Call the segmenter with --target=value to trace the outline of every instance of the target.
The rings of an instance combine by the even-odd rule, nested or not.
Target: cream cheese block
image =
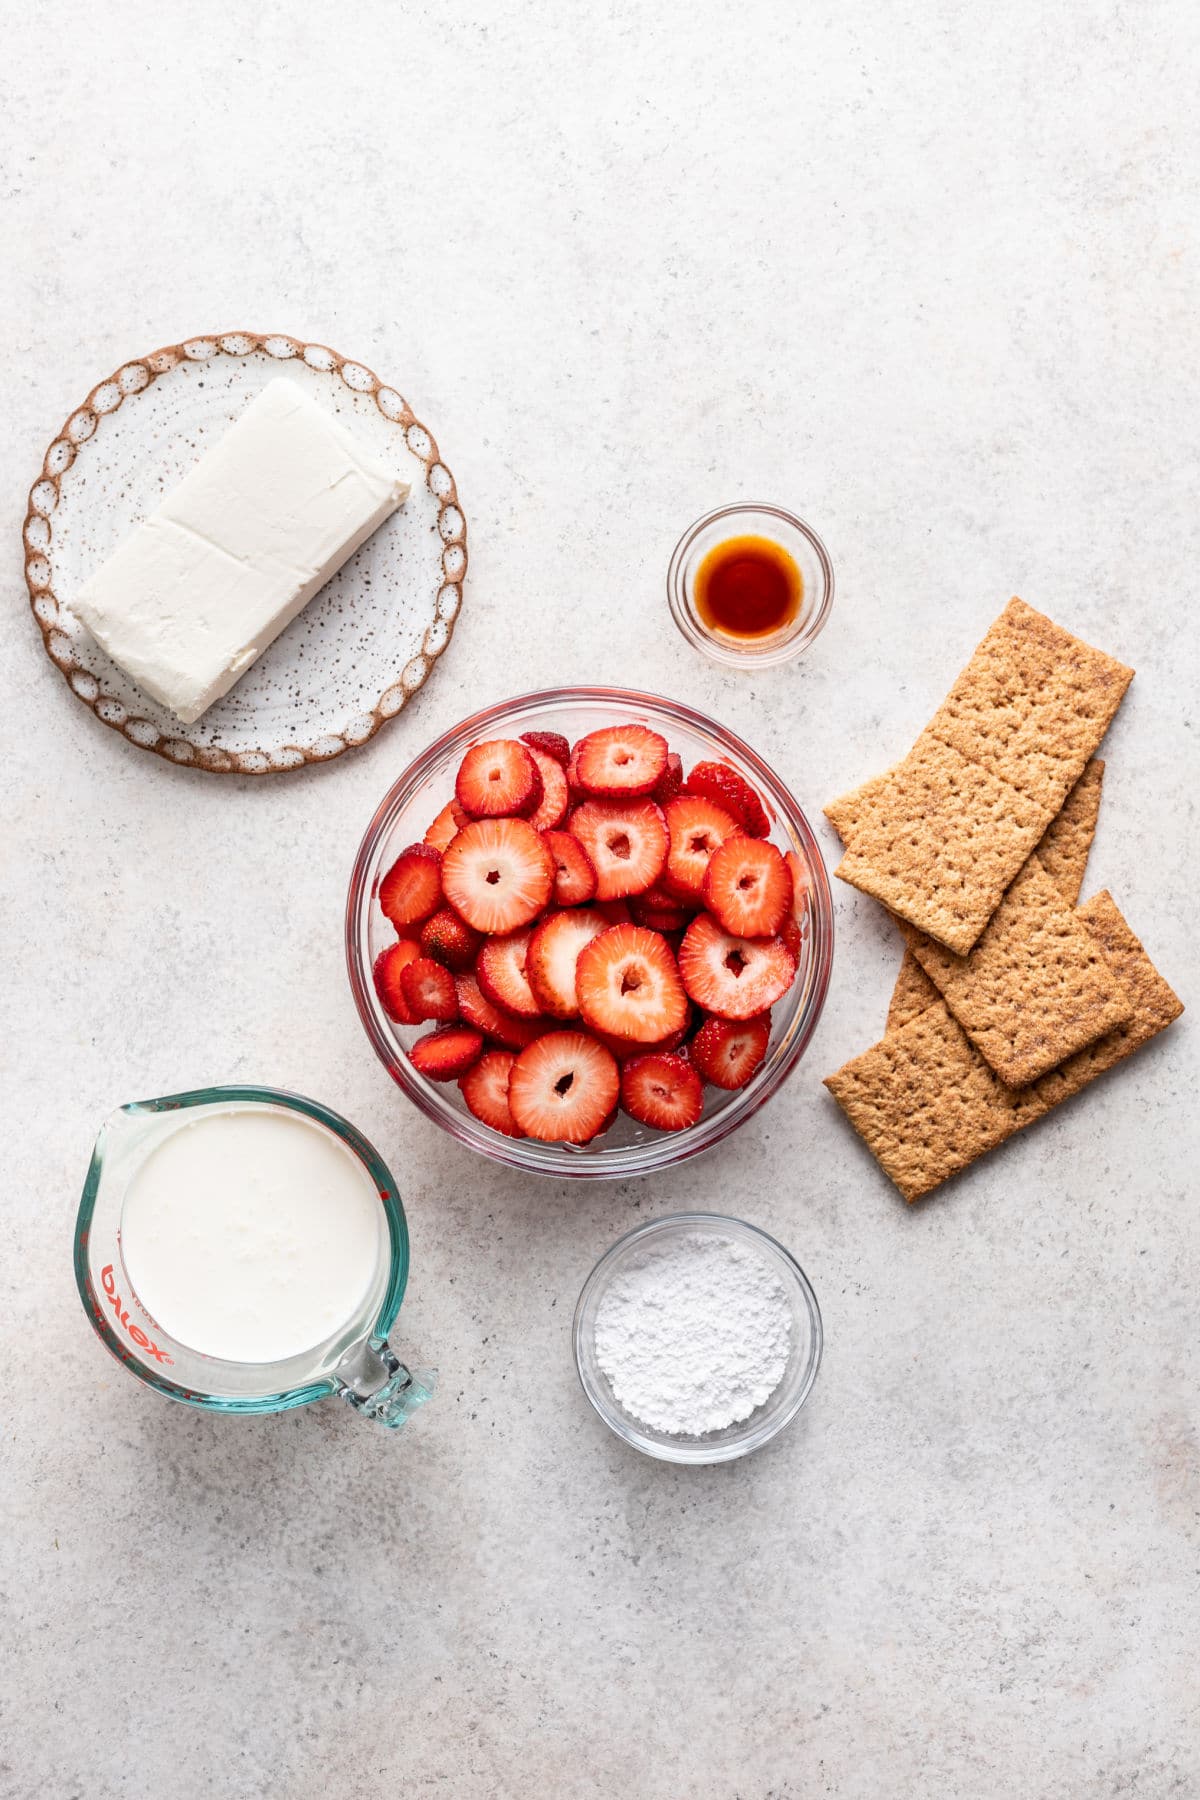
[[[189,724],[228,690],[343,563],[406,498],[410,485],[363,450],[348,430],[291,380],[275,377],[160,506],[125,539],[73,601],[74,610],[104,650],[144,691]]]

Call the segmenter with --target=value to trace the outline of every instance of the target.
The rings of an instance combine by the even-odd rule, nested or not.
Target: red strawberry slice
[[[406,848],[379,882],[378,899],[382,911],[399,930],[422,921],[436,911],[442,900],[441,857],[436,850],[423,843]]]
[[[455,982],[459,1011],[464,1021],[498,1044],[513,1050],[523,1049],[546,1030],[546,1021],[519,1018],[499,1007],[484,994],[473,971],[458,974]]]
[[[700,1007],[725,1019],[744,1020],[766,1011],[787,991],[795,977],[797,963],[780,938],[748,939],[729,935],[708,913],[700,913],[687,929],[679,953],[679,970],[686,992]]]
[[[666,861],[668,842],[667,828],[661,810],[650,800],[591,799],[582,804],[570,817],[568,830],[581,842],[597,873],[596,898],[605,901],[643,892],[657,881]]]
[[[686,1054],[686,1040],[691,1021],[691,1010],[689,1006],[688,1017],[683,1026],[660,1040],[650,1043],[641,1042],[603,1031],[594,1031],[594,1035],[609,1049],[620,1064],[635,1056],[643,1056],[649,1054]]]
[[[424,843],[442,853],[457,833],[468,821],[468,816],[458,804],[456,800],[452,800],[441,811],[425,833]]]
[[[534,929],[527,954],[525,973],[541,1011],[559,1020],[578,1017],[579,1007],[576,982],[578,957],[585,945],[608,928],[606,920],[594,909],[580,908],[550,915]]]
[[[665,934],[685,928],[693,915],[691,911],[672,905],[660,907],[649,904],[644,895],[631,899],[630,910],[634,922]]]
[[[420,941],[422,954],[439,962],[454,972],[472,967],[481,942],[480,934],[472,929],[450,907],[442,907],[421,926]]]
[[[691,1060],[704,1080],[725,1089],[736,1089],[746,1085],[764,1060],[770,1039],[771,1015],[767,1012],[742,1022],[733,1022],[717,1017],[708,1017],[692,1040],[690,1047]]]
[[[446,967],[430,958],[419,956],[402,967],[401,978],[402,994],[415,1021],[435,1020],[446,1022],[457,1020],[459,1013],[454,978]]]
[[[483,1049],[482,1034],[466,1025],[454,1024],[442,1027],[417,1040],[408,1051],[409,1059],[418,1071],[432,1080],[445,1081],[457,1080],[479,1059]]]
[[[638,1122],[659,1130],[670,1131],[684,1129],[698,1122],[703,1109],[703,1090],[699,1075],[685,1058],[669,1054],[646,1054],[625,1062],[621,1072],[621,1104],[625,1111]]]
[[[680,793],[683,785],[683,774],[681,758],[676,752],[668,752],[666,767],[652,791],[652,798],[663,808]]]
[[[457,836],[446,852],[442,864],[442,884],[447,900],[472,928],[489,935],[506,935],[532,922],[548,903],[553,888],[555,864],[540,835],[523,819],[472,820]]]
[[[766,840],[737,835],[720,845],[709,860],[703,883],[703,900],[720,925],[734,937],[775,937],[788,916],[792,898],[792,878],[780,850]]]
[[[565,770],[570,760],[571,752],[568,740],[559,733],[544,731],[532,731],[520,734],[520,741],[530,748],[541,752],[555,761]]]
[[[474,1116],[493,1129],[509,1137],[518,1138],[523,1135],[513,1119],[508,1102],[508,1090],[510,1073],[516,1058],[509,1050],[487,1050],[459,1081],[459,1089],[467,1106]]]
[[[601,797],[624,798],[650,794],[667,768],[668,746],[662,736],[643,725],[629,724],[599,729],[583,738],[576,747],[578,783],[589,793]]]
[[[632,915],[628,904],[623,898],[605,902],[596,901],[595,909],[605,920],[607,925],[611,926],[632,923]]]
[[[688,1016],[687,1000],[673,953],[659,934],[631,923],[608,929],[585,946],[578,958],[576,980],[581,1015],[589,1026],[646,1044],[660,1040],[684,1025]]]
[[[541,801],[541,777],[530,751],[515,739],[497,739],[474,745],[466,753],[456,778],[456,799],[471,818],[490,818],[532,813]]]
[[[529,753],[534,760],[543,784],[542,798],[538,806],[529,816],[529,821],[536,830],[543,831],[557,827],[565,817],[569,801],[566,773],[559,762],[534,746],[529,746]]]
[[[402,984],[402,975],[405,968],[420,956],[419,945],[410,939],[401,939],[396,943],[388,947],[377,957],[373,966],[373,978],[378,997],[389,1017],[401,1024],[411,1025],[417,1022],[404,995]]]
[[[543,831],[543,839],[555,863],[554,903],[562,908],[580,904],[594,898],[597,885],[596,872],[580,841],[570,831],[560,830]]]
[[[769,835],[770,822],[757,792],[741,775],[725,762],[701,762],[691,771],[684,788],[685,793],[708,798],[731,814],[748,836],[759,838]]]
[[[569,794],[573,802],[587,797],[581,785],[578,770],[578,744],[571,751],[566,770]]]
[[[527,977],[526,962],[531,936],[530,930],[526,929],[506,936],[491,938],[482,947],[476,960],[475,971],[479,986],[485,997],[506,1011],[522,1018],[537,1018],[541,1010]]]
[[[549,1032],[517,1056],[510,1075],[508,1099],[513,1120],[527,1136],[547,1142],[585,1143],[602,1130],[619,1097],[620,1079],[616,1061],[602,1045],[579,1031]]]
[[[721,844],[738,833],[739,827],[733,815],[709,800],[684,794],[670,803],[664,812],[670,838],[664,885],[679,897],[700,904],[704,874],[710,857]]]

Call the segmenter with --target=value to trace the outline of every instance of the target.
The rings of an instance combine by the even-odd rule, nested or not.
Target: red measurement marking
[[[160,1348],[146,1334],[139,1325],[130,1322],[129,1314],[117,1289],[112,1265],[108,1265],[101,1271],[101,1279],[105,1294],[120,1324],[134,1343],[160,1363],[173,1364],[173,1358]]]

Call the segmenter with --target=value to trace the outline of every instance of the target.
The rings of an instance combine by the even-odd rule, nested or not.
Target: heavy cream
[[[321,1345],[359,1312],[389,1251],[386,1220],[376,1188],[364,1166],[330,1131],[298,1114],[242,1103],[190,1119],[154,1149],[128,1183],[119,1232],[125,1269],[138,1299],[164,1332],[195,1351],[231,1361],[263,1363],[283,1360]]]

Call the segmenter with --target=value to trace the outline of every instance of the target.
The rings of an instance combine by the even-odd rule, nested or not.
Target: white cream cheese
[[[72,605],[103,649],[150,695],[190,724],[226,692],[344,562],[406,498],[410,486],[363,450],[351,433],[292,381],[277,377],[252,401],[228,432],[87,582]]]

